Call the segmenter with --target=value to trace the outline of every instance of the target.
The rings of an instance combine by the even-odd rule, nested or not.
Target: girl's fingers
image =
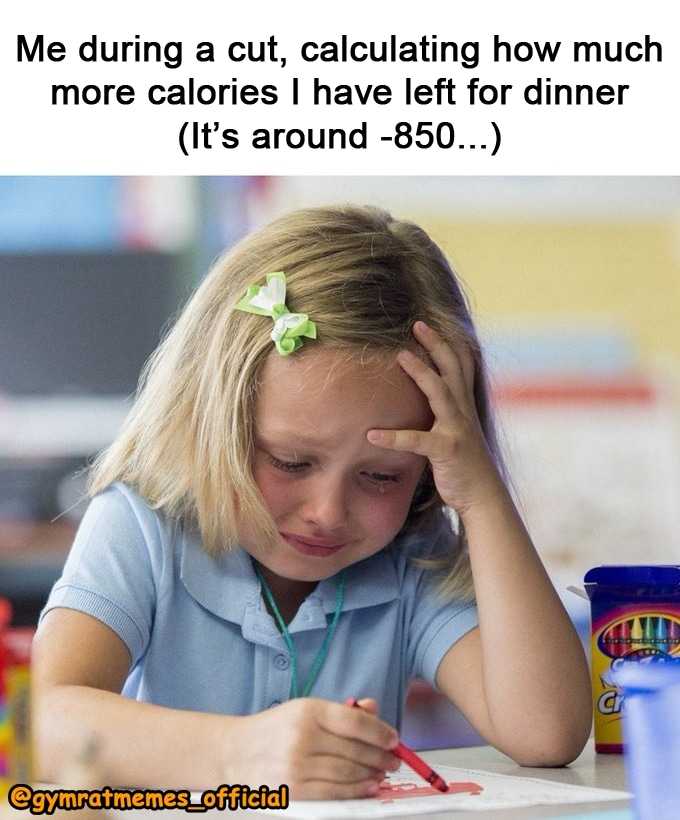
[[[379,791],[379,784],[374,778],[363,781],[345,784],[323,781],[319,780],[297,784],[291,789],[291,799],[296,800],[344,800],[365,798],[375,796]]]
[[[410,452],[427,457],[432,464],[446,460],[457,447],[457,439],[451,427],[446,428],[442,427],[439,431],[391,430],[374,429],[367,432],[367,438],[373,445],[393,450]]]
[[[454,349],[435,331],[422,321],[414,323],[414,334],[417,340],[429,354],[451,391],[452,395],[460,401],[466,396],[472,396],[474,381],[474,360],[468,345],[462,345]]]
[[[429,457],[432,447],[429,443],[428,438],[432,433],[413,430],[386,430],[374,429],[367,432],[367,437],[370,442],[376,446],[394,450],[410,452]]]
[[[374,715],[378,715],[378,705],[377,701],[373,698],[363,698],[358,700],[358,706],[367,712]]]
[[[326,738],[315,743],[313,751],[306,756],[304,779],[322,779],[337,782],[348,782],[372,777],[379,778],[385,771],[396,771],[400,766],[400,760],[391,753],[360,742],[326,735]],[[322,767],[321,761],[327,762]]]
[[[459,351],[459,356],[468,393],[472,402],[474,402],[474,387],[476,366],[474,356],[472,350],[467,346]]]
[[[320,713],[317,719],[322,729],[331,736],[359,741],[382,750],[387,750],[397,745],[399,738],[396,730],[380,719],[373,715],[369,714],[362,709],[340,704],[329,704]]]
[[[445,380],[413,353],[407,350],[401,350],[397,356],[398,363],[414,381],[427,398],[437,421],[449,421],[455,412],[456,402],[452,400],[452,395]],[[462,372],[459,379],[463,381]]]
[[[355,783],[368,780],[379,782],[384,778],[386,770],[369,766],[365,766],[355,761],[332,755],[319,754],[308,758],[303,772],[299,773],[299,779],[304,782],[323,780],[334,783]]]
[[[389,750],[398,744],[398,735],[394,729],[375,716],[361,709],[337,704],[319,717],[320,726],[324,730],[315,736],[313,755],[330,755],[369,768],[379,770],[395,769],[398,765],[398,760]]]

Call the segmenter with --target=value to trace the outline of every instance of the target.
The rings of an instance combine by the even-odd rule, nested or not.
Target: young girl
[[[410,678],[423,676],[454,702],[488,741],[523,765],[563,765],[579,755],[591,727],[590,684],[583,650],[507,492],[494,430],[482,355],[463,294],[442,252],[421,229],[374,208],[315,208],[290,214],[247,238],[217,262],[147,365],[135,404],[119,436],[93,467],[89,505],[63,572],[43,612],[34,650],[38,777],[52,780],[89,733],[101,737],[101,765],[116,784],[203,789],[224,783],[290,785],[292,798],[349,798],[374,794],[384,773],[399,767],[394,748]],[[361,698],[362,710],[344,705],[349,697]]]

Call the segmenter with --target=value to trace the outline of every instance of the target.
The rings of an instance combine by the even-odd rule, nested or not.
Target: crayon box
[[[621,688],[615,681],[617,671],[626,664],[680,664],[680,566],[670,565],[644,566],[597,566],[587,572],[584,579],[585,587],[591,602],[591,664],[596,752],[604,753],[621,753],[623,749],[622,719],[625,720],[624,699]]]
[[[30,652],[34,629],[25,627],[11,627],[7,625],[9,617],[2,617],[4,623],[0,624],[0,803],[5,799],[8,787],[15,783],[30,783],[32,774],[31,763],[30,719]],[[1,599],[0,615],[5,616],[9,611],[7,602]]]

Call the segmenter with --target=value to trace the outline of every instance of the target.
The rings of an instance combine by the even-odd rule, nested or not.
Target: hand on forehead
[[[328,437],[329,442],[347,437],[363,436],[371,427],[382,426],[428,429],[432,422],[432,416],[427,399],[418,387],[399,365],[394,354],[365,356],[363,363],[360,354],[351,356],[346,353],[320,347],[300,355],[281,357],[275,353],[269,356],[264,366],[259,385],[256,410],[256,424],[259,431],[264,432],[284,426],[287,430],[296,429],[310,436]]]

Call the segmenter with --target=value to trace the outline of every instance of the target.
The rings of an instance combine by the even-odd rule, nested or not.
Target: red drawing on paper
[[[444,794],[433,787],[405,781],[395,782],[384,780],[376,797],[380,802],[387,803],[397,799],[412,798]],[[474,796],[480,795],[484,788],[477,783],[461,781],[449,781],[447,794],[465,793]]]

